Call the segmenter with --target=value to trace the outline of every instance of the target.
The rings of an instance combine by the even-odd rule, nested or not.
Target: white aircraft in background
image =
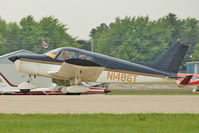
[[[78,88],[74,89],[69,88],[71,87],[62,86],[58,86],[54,83],[52,83],[50,87],[46,88],[37,88],[30,91],[26,93],[24,94],[28,95],[72,95],[89,94],[104,94],[110,92],[109,90],[101,88],[93,87],[87,87],[87,90],[82,90]],[[14,85],[8,81],[8,80],[1,72],[0,74],[0,94],[17,95],[25,95],[23,94],[25,93],[21,92],[18,86]],[[87,85],[86,83],[85,85]]]

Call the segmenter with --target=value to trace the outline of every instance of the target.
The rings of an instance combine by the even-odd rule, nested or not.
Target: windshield
[[[61,49],[62,48],[59,48],[52,50],[44,54],[54,59],[58,53]]]

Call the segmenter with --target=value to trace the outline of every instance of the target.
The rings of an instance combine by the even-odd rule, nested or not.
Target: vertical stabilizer
[[[168,50],[164,53],[157,59],[154,62],[147,64],[146,65],[152,68],[162,71],[170,73],[175,73],[175,75],[178,71],[182,62],[187,51],[189,46],[188,43],[177,41],[175,44],[168,48]]]

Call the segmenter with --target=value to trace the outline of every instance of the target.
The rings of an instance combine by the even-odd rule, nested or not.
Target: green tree
[[[184,30],[185,29],[183,33],[182,40],[187,41],[185,42],[189,42],[191,47],[189,48],[188,53],[185,58],[185,61],[194,61],[199,60],[199,58],[195,58],[197,57],[196,53],[198,53],[198,46],[195,45],[199,43],[199,21],[193,18],[187,18],[187,19],[183,21],[185,21],[184,28],[185,26]],[[189,58],[192,57],[194,58]]]
[[[36,22],[32,16],[28,16],[24,18],[23,17],[21,21],[20,20],[21,34],[21,40],[22,44],[21,44],[23,49],[29,50],[37,53],[39,52],[39,48],[42,46],[40,46],[41,42],[41,30],[38,23]]]
[[[167,41],[171,36],[170,31],[169,33],[169,28],[164,28],[167,27],[167,23],[162,20],[158,20],[158,22],[154,21],[150,21],[148,16],[146,17],[141,17],[135,18],[125,17],[124,19],[116,18],[115,22],[110,24],[108,28],[102,32],[101,31],[96,30],[100,28],[96,28],[94,33],[98,34],[96,39],[96,35],[92,35],[93,39],[95,40],[94,43],[95,50],[98,52],[123,59],[129,60],[136,59],[133,61],[152,61],[156,55],[157,56],[161,52],[168,46],[168,42]]]
[[[25,49],[38,53],[43,53],[55,48],[60,47],[68,47],[66,46],[75,47],[81,47],[81,44],[77,43],[75,40],[75,38],[71,37],[67,32],[67,30],[66,25],[63,24],[59,22],[59,20],[51,16],[42,18],[39,22],[36,22],[32,16],[27,16],[20,21],[20,27],[21,27],[20,31],[21,35],[20,34],[21,38],[20,42],[23,44],[21,44],[21,48]],[[45,42],[49,45],[48,49],[44,49],[41,44],[42,44],[42,37],[43,37]]]
[[[77,40],[77,43],[82,45],[81,48],[82,49],[86,50],[91,51],[91,41],[79,40]]]
[[[190,54],[191,61],[199,61],[199,43],[195,45],[194,50],[194,52],[191,56]]]
[[[199,43],[199,29],[198,31],[199,25],[198,20],[194,19],[195,18],[180,19],[174,14],[171,13],[166,16],[158,19],[159,20],[150,20],[148,16],[144,17],[126,17],[122,19],[120,18],[116,18],[115,21],[108,25],[107,27],[101,25],[107,25],[103,23],[99,26],[91,30],[90,36],[94,41],[94,45],[95,51],[104,54],[131,61],[132,60],[136,62],[150,62],[154,60],[164,52],[166,48],[170,46],[178,40],[189,42],[191,46],[186,56],[184,61],[190,61],[190,55],[193,54],[194,60],[196,55],[192,52],[197,53],[198,49],[193,47]]]
[[[81,45],[76,42],[75,39],[76,38],[71,37],[67,32],[68,29],[65,27],[67,26],[59,22],[59,20],[51,16],[50,17],[46,17],[42,18],[40,22],[39,21],[39,25],[40,27],[42,32],[42,36],[45,37],[45,41],[49,44],[49,49],[54,49],[58,47],[81,47]]]
[[[0,51],[0,55],[4,54],[10,50],[6,48],[8,47],[6,46],[7,44],[7,41],[6,43],[7,39],[6,39],[7,33],[7,26],[6,21],[0,18],[0,44],[1,50]]]
[[[8,24],[7,25],[7,47],[9,50],[9,52],[15,51],[21,49],[21,42],[22,44],[21,40],[20,27],[16,24],[18,23],[10,23]]]

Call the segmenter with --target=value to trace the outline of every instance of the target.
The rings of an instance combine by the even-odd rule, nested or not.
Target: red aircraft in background
[[[181,73],[176,74],[178,75],[176,76],[181,77],[183,78],[179,78],[178,81],[179,81],[178,85],[179,87],[188,86],[199,86],[199,74],[193,74]]]
[[[194,74],[180,73],[176,74],[178,75],[176,76],[181,77],[183,78],[179,78],[177,82],[177,83],[179,87],[190,86],[197,86],[196,90],[195,88],[191,91],[194,93],[199,93],[199,74]]]

